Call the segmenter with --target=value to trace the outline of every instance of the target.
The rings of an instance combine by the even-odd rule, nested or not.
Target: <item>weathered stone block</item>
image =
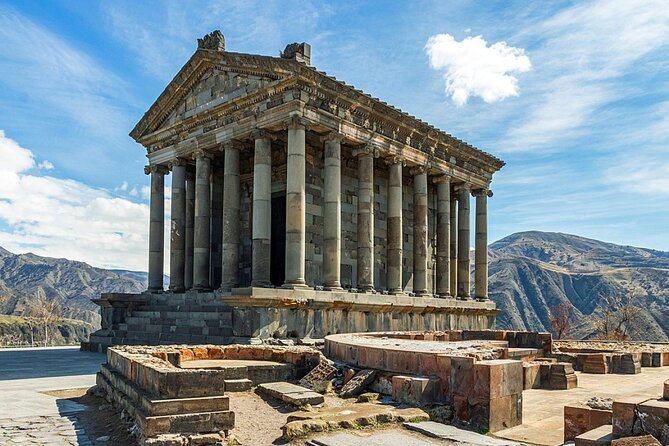
[[[541,387],[541,376],[540,371],[541,365],[536,363],[523,363],[523,390],[532,389],[536,389]]]
[[[576,437],[574,441],[576,446],[606,446],[610,445],[613,438],[610,425],[603,425],[582,434]]]
[[[612,421],[612,411],[596,409],[591,408],[584,404],[572,404],[564,407],[564,442],[575,440],[576,437],[582,434],[604,425],[610,425]]]
[[[660,442],[654,437],[650,435],[639,436],[629,437],[614,439],[611,442],[611,446],[662,446]]]
[[[655,437],[664,445],[669,444],[669,401],[661,399],[652,399],[642,403],[637,406],[637,410],[638,416],[641,421],[642,433],[649,434]]]
[[[630,397],[631,398],[618,399],[613,402],[612,409],[612,417],[613,435],[616,437],[623,437],[630,436],[635,434],[635,425],[637,422],[637,405],[638,405],[648,400],[648,398]]]

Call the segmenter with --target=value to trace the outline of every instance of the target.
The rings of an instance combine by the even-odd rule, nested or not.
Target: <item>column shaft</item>
[[[341,139],[337,134],[330,135],[325,143],[324,172],[324,229],[323,281],[325,289],[341,289],[340,277],[341,251]]]
[[[167,170],[162,166],[155,165],[145,168],[145,172],[151,174],[150,216],[149,241],[148,291],[163,291],[164,251],[164,176]]]
[[[485,300],[488,298],[488,264],[487,241],[487,206],[488,190],[481,190],[476,192],[475,250],[475,290],[474,295],[476,299]]]
[[[252,242],[252,286],[265,287],[270,286],[270,267],[271,219],[271,141],[263,132],[256,132],[255,137],[254,172],[253,195]]]
[[[203,151],[199,151],[195,154],[196,162],[195,195],[194,230],[193,279],[193,288],[199,290],[206,290],[210,288],[210,201],[210,172],[211,156]]]
[[[374,196],[373,181],[374,159],[372,151],[369,147],[359,151],[358,162],[358,206],[357,237],[358,241],[357,246],[357,288],[363,291],[374,291]]]
[[[451,193],[450,198],[450,274],[450,286],[451,296],[454,297],[457,295],[457,282],[458,260],[457,250],[458,236],[457,214],[458,210],[457,205],[457,196]]]
[[[186,260],[185,255],[185,248],[186,236],[185,232],[186,222],[186,166],[184,160],[176,160],[172,165],[172,186],[171,209],[170,254],[170,284],[169,289],[174,292],[183,292],[185,288],[184,284],[185,264]]]
[[[451,239],[451,202],[450,179],[446,176],[439,179],[437,186],[437,251],[436,274],[436,294],[443,298],[451,297],[451,280],[450,276],[451,270],[450,261]]]
[[[306,212],[305,171],[306,165],[305,126],[294,121],[289,124],[288,131],[287,164],[286,207],[286,241],[285,264],[285,287],[305,286],[305,249],[306,245],[305,222]]]
[[[387,284],[388,292],[392,294],[403,293],[403,288],[402,275],[403,243],[402,200],[402,181],[403,183],[402,162],[400,159],[393,159],[390,164],[389,171],[388,194],[387,225]]]
[[[457,296],[462,299],[466,299],[470,297],[470,226],[470,190],[469,185],[465,184],[460,186],[458,193],[458,273]]]
[[[193,260],[194,238],[194,217],[195,195],[195,190],[194,173],[187,171],[186,174],[186,208],[185,213],[186,217],[185,224],[185,256],[184,279],[184,288],[187,290],[191,289],[193,285]]]
[[[221,288],[225,290],[229,290],[234,287],[238,286],[238,276],[239,254],[240,232],[239,224],[240,216],[240,202],[239,147],[236,143],[225,144],[223,204],[223,250],[222,281]]]
[[[222,265],[222,245],[223,223],[223,183],[224,179],[223,167],[217,159],[213,161],[211,167],[211,199],[210,203],[211,209],[210,246],[210,285],[212,289],[216,289],[220,287],[221,283]]]
[[[428,214],[427,173],[424,168],[420,168],[419,173],[414,175],[414,196],[413,211],[414,215],[413,226],[413,291],[418,297],[427,294],[427,284],[428,222],[427,218]]]

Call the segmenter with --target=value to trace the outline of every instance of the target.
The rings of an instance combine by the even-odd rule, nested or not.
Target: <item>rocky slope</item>
[[[636,324],[634,336],[648,340],[669,341],[669,253],[647,249],[616,245],[567,234],[535,232],[524,232],[514,234],[492,244],[489,249],[490,257],[490,295],[502,311],[498,319],[498,327],[534,330],[550,330],[550,309],[563,302],[572,309],[574,330],[572,336],[585,338],[594,336],[594,323],[616,296],[637,295],[636,304],[641,310]]]
[[[94,328],[99,328],[100,322],[98,308],[90,299],[99,297],[100,292],[140,292],[146,289],[145,273],[140,273],[129,271],[112,271],[93,267],[85,263],[72,260],[43,257],[32,254],[14,254],[0,247],[0,314],[19,316],[29,314],[36,301],[35,296],[43,295],[48,299],[57,299],[63,309],[64,317],[84,321]],[[81,328],[73,328],[74,332]]]

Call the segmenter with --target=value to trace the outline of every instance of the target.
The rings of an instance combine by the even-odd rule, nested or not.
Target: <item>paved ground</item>
[[[642,368],[642,374],[628,375],[609,374],[603,375],[578,373],[578,388],[566,391],[556,391],[535,389],[523,391],[523,425],[497,432],[496,436],[518,441],[523,441],[535,444],[551,446],[563,444],[563,410],[564,406],[575,402],[584,401],[594,396],[617,399],[624,396],[657,397],[662,396],[663,382],[669,378],[669,367],[659,368]]]
[[[95,374],[106,357],[102,354],[81,352],[75,347],[55,347],[34,349],[0,349],[0,446],[18,444],[61,445],[76,445],[83,446],[92,444],[86,433],[77,420],[76,414],[84,410],[85,406],[76,403],[67,399],[49,395],[52,391],[66,389],[86,388],[95,384]]]

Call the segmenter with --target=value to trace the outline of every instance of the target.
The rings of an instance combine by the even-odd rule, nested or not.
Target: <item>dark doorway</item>
[[[271,205],[271,247],[270,270],[270,280],[272,284],[278,287],[284,284],[285,280],[285,250],[286,242],[285,238],[286,222],[286,198],[285,191],[273,194]]]

